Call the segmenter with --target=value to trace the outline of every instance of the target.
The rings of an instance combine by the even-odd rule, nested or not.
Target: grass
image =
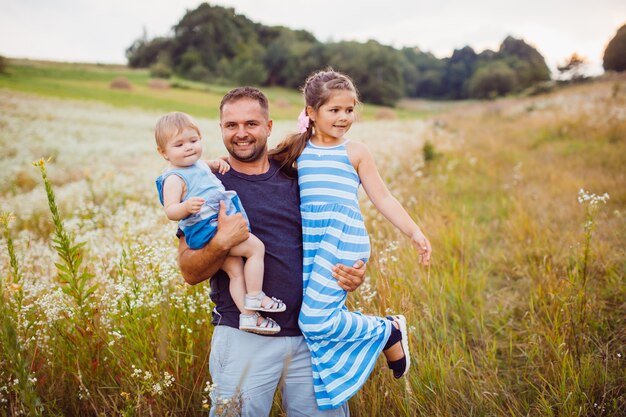
[[[352,416],[623,416],[626,412],[626,220],[626,83],[619,79],[567,88],[548,95],[446,107],[426,120],[361,121],[350,132],[373,148],[383,179],[428,235],[435,249],[431,269],[419,267],[415,251],[365,200],[362,205],[373,246],[366,284],[348,298],[351,308],[378,315],[401,313],[408,317],[413,366],[406,379],[394,380],[382,359],[365,386],[350,402]],[[0,142],[6,151],[0,159],[0,208],[3,231],[0,245],[0,415],[50,415],[193,416],[206,414],[208,373],[207,364],[212,327],[207,321],[211,306],[206,285],[191,287],[183,282],[176,265],[175,225],[166,220],[157,202],[153,181],[162,167],[150,134],[156,113],[0,90]],[[214,120],[199,118],[208,155],[223,153]],[[52,150],[56,158],[45,164],[47,184],[30,162],[41,157],[40,149]],[[276,122],[274,142],[293,127],[292,121]],[[426,161],[422,157],[426,140],[433,146]],[[271,415],[283,416],[277,399]]]
[[[38,94],[42,96],[66,99],[96,101],[122,108],[137,108],[152,111],[166,112],[176,110],[186,112],[196,117],[210,118],[215,119],[219,117],[218,109],[222,96],[234,86],[214,85],[186,80],[175,77],[169,81],[173,88],[162,90],[149,88],[150,75],[147,69],[133,69],[117,65],[78,64],[27,60],[7,60],[8,64],[6,74],[0,74],[0,87],[16,91]],[[272,104],[272,115],[276,120],[286,119],[295,120],[303,104],[303,99],[298,91],[275,87],[263,89]],[[361,117],[367,120],[383,117],[404,119],[409,118],[422,117],[433,112],[437,108],[420,106],[416,108],[406,105],[393,109],[365,104],[360,110]],[[123,77],[129,80],[133,87],[131,91],[110,89],[109,84],[118,77]]]

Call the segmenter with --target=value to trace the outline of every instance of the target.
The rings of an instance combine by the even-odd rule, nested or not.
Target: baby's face
[[[191,128],[185,128],[183,131],[169,139],[164,149],[159,149],[159,151],[165,159],[169,161],[172,166],[177,168],[182,167],[187,167],[192,165],[201,158],[202,152],[201,138],[195,130]]]

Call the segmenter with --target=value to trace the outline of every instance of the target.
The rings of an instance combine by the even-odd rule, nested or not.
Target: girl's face
[[[308,115],[315,123],[315,140],[322,142],[333,142],[342,139],[350,128],[355,118],[354,110],[356,103],[356,96],[354,92],[347,90],[336,90],[325,103],[316,110],[309,106],[307,108]]]
[[[172,167],[178,168],[191,166],[200,159],[202,152],[201,139],[196,131],[191,128],[185,128],[183,131],[169,139],[164,149],[159,148],[159,151],[164,158],[169,161]]]

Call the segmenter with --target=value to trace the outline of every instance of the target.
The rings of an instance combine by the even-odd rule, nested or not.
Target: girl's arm
[[[422,257],[421,261],[426,266],[429,262],[432,249],[430,243],[421,230],[394,196],[389,192],[380,175],[377,168],[373,157],[366,146],[362,144],[354,142],[350,142],[347,146],[350,158],[360,178],[360,180],[366,193],[374,205],[393,225],[410,238],[412,242]]]
[[[164,209],[167,216],[170,220],[181,220],[193,213],[199,212],[204,202],[204,199],[197,197],[191,197],[185,201],[181,202],[185,192],[185,183],[178,175],[170,175],[165,180],[163,186],[163,193]]]

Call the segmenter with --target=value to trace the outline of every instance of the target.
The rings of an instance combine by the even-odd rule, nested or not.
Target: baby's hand
[[[185,207],[189,213],[193,214],[199,212],[205,201],[203,198],[199,197],[190,197],[189,199],[185,201]]]
[[[213,172],[218,172],[221,174],[223,174],[230,170],[230,166],[225,160],[221,159],[218,159],[214,160],[207,160],[206,162],[207,164]]]
[[[420,262],[422,265],[427,266],[430,264],[430,259],[432,251],[432,248],[430,243],[423,233],[419,230],[412,235],[411,239],[412,243],[416,248],[420,256]]]

